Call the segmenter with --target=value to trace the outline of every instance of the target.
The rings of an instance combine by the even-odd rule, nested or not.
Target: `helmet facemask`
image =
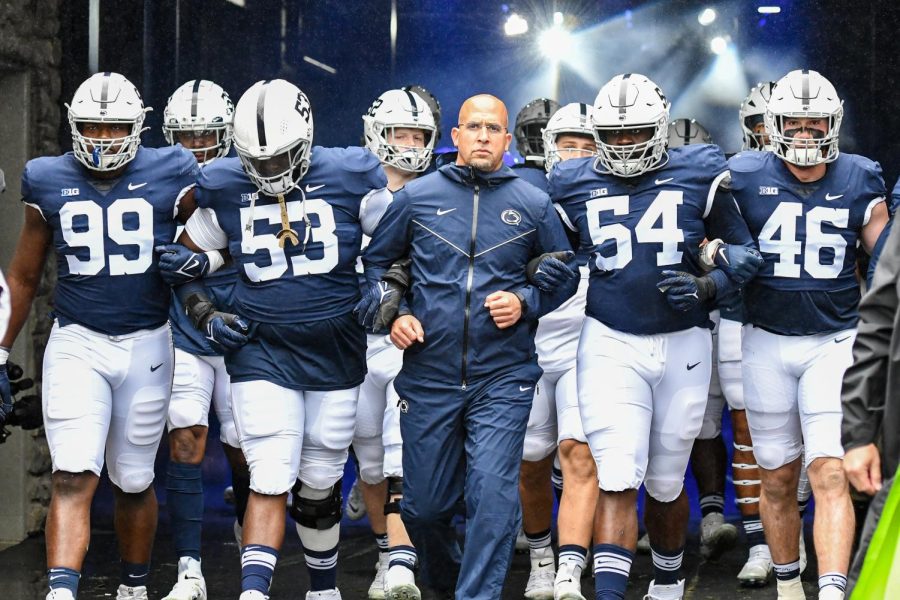
[[[371,126],[372,134],[378,139],[373,146],[377,148],[376,154],[380,162],[408,172],[424,172],[428,167],[432,157],[435,137],[434,128],[420,124],[396,124],[388,125],[378,122],[373,122]],[[423,131],[425,138],[425,145],[422,147],[398,144],[394,132],[399,129],[414,129]]]
[[[839,152],[838,148],[839,130],[842,117],[842,108],[835,115],[807,112],[782,114],[776,115],[767,110],[766,117],[766,126],[773,152],[787,162],[802,167],[808,167],[831,162],[837,159]],[[797,128],[785,129],[785,123],[790,120],[799,118],[815,118],[824,119],[827,123],[827,131],[813,128]],[[802,132],[808,132],[811,137],[797,137]]]
[[[286,195],[296,187],[309,168],[311,145],[310,140],[300,139],[291,147],[271,156],[253,157],[236,145],[237,152],[245,172],[261,192],[269,196]]]
[[[630,124],[626,127],[617,125],[607,126],[594,124],[594,137],[597,144],[598,156],[596,163],[612,175],[623,177],[634,177],[662,166],[667,162],[667,156],[665,151],[668,138],[668,125],[667,114],[663,114],[657,123]],[[616,131],[623,129],[634,130],[652,129],[651,135],[646,141],[623,145],[610,143]]]
[[[183,147],[195,155],[199,164],[204,165],[211,163],[215,159],[225,157],[230,150],[232,139],[232,126],[224,123],[195,126],[184,124],[167,124],[163,126],[165,138],[170,145],[181,143]],[[215,143],[207,146],[197,147],[189,143],[184,143],[184,137],[200,138],[215,134]]]
[[[136,120],[91,119],[87,118],[81,119],[74,118],[70,110],[69,121],[73,142],[73,149],[76,159],[89,169],[103,172],[116,170],[124,166],[134,158],[140,145],[140,136],[143,130],[142,126],[144,118],[143,112]],[[83,127],[89,123],[121,123],[130,126],[130,133],[125,136],[116,138],[106,138],[88,137],[82,133]]]

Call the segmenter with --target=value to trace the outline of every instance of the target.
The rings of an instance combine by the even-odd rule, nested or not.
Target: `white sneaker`
[[[269,600],[269,596],[265,595],[259,591],[253,590],[249,590],[241,593],[239,600]]]
[[[529,552],[529,544],[527,538],[524,533],[524,531],[521,527],[516,537],[515,546],[515,552],[520,554],[524,553]]]
[[[833,586],[829,586],[820,590],[818,596],[818,600],[844,600],[845,596],[844,592]]]
[[[769,548],[766,544],[760,544],[750,548],[748,559],[737,576],[742,586],[757,587],[765,586],[771,576],[773,569],[771,556]]]
[[[349,493],[344,513],[351,520],[360,520],[366,513],[366,507],[362,493],[359,487],[359,477],[354,482]]]
[[[664,585],[656,585],[654,581],[651,581],[648,591],[643,600],[682,600],[684,592],[684,580],[679,580],[676,584]]]
[[[799,565],[801,575],[805,570],[808,562],[806,549],[805,544],[804,533],[801,522],[800,536],[799,539]]]
[[[406,567],[401,565],[396,565],[389,569],[385,577],[385,587],[384,591],[386,600],[421,600],[421,593],[415,583],[415,579],[413,571]]]
[[[797,578],[787,581],[778,580],[776,583],[778,600],[806,600],[805,592],[804,592],[800,578],[798,576]]]
[[[651,554],[651,548],[649,536],[649,533],[645,532],[643,536],[638,539],[636,549],[637,553],[644,554]]]
[[[383,552],[379,552],[378,559],[375,566],[376,570],[375,576],[368,590],[367,596],[369,600],[385,600],[385,576],[389,567],[390,557],[389,553]]]
[[[732,524],[725,522],[723,513],[713,512],[703,517],[701,524],[701,555],[707,559],[715,559],[735,546],[738,536],[737,528]]]
[[[70,590],[66,589],[58,588],[50,591],[47,595],[45,600],[75,600],[74,596]]]
[[[161,600],[207,600],[207,596],[206,585],[200,567],[201,562],[189,557],[180,557],[178,567],[178,579],[175,585],[167,596]]]
[[[554,583],[556,575],[554,554],[551,546],[530,551],[531,568],[524,595],[527,600],[554,600]]]
[[[334,588],[329,590],[313,591],[308,591],[306,595],[306,600],[342,600],[341,594],[338,588]]]
[[[148,600],[147,588],[144,586],[137,586],[133,587],[124,585],[119,585],[117,592],[117,596],[116,600]]]
[[[586,600],[581,591],[581,578],[584,568],[573,567],[571,563],[564,563],[559,566],[554,583],[553,594],[554,600]]]

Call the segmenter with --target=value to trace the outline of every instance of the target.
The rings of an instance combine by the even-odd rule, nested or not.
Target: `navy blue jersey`
[[[858,317],[859,287],[855,273],[857,245],[862,228],[868,220],[872,208],[887,195],[878,163],[860,156],[841,153],[837,160],[829,164],[823,179],[805,184],[796,179],[781,159],[769,152],[741,152],[729,161],[733,194],[766,262],[757,275],[745,288],[744,295],[748,322],[772,332],[784,335],[808,335],[838,331],[854,327]]]
[[[361,201],[370,191],[386,187],[387,181],[378,159],[366,149],[313,147],[309,169],[301,183],[285,197],[288,218],[300,241],[296,246],[287,240],[283,249],[275,235],[282,229],[280,205],[277,199],[257,192],[256,187],[245,174],[238,159],[220,159],[203,169],[195,195],[198,205],[213,210],[219,226],[227,238],[228,249],[238,268],[239,276],[234,292],[234,307],[237,313],[256,321],[271,323],[294,323],[328,319],[350,312],[360,296],[355,266],[362,239],[360,216]]]
[[[635,334],[658,334],[707,325],[710,307],[700,306],[689,312],[675,311],[657,287],[663,270],[675,270],[700,275],[699,248],[704,238],[720,238],[729,243],[750,244],[751,240],[734,202],[728,194],[717,193],[718,185],[727,175],[725,157],[716,145],[690,145],[669,150],[669,162],[660,169],[632,178],[623,178],[596,172],[593,158],[571,159],[558,164],[550,173],[550,194],[571,227],[579,232],[581,250],[591,252],[586,314],[617,330]]]
[[[119,335],[164,324],[168,316],[170,289],[160,277],[153,249],[156,245],[170,243],[175,235],[177,204],[181,192],[195,182],[198,170],[195,157],[179,146],[156,149],[139,147],[135,158],[127,164],[121,177],[112,182],[95,179],[69,152],[62,156],[38,158],[28,162],[22,176],[23,201],[39,210],[51,229],[56,253],[58,282],[55,290],[54,307],[61,324],[77,323],[107,335]]]
[[[549,184],[547,174],[544,168],[536,168],[530,165],[518,164],[512,167],[514,173],[518,176],[539,189],[543,192],[547,193],[549,189]]]

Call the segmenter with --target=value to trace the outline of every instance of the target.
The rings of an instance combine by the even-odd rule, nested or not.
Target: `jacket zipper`
[[[479,198],[479,185],[474,185],[472,225],[466,288],[466,299],[465,304],[462,355],[461,382],[461,388],[464,392],[467,388],[467,363],[468,337],[470,314],[470,307],[472,288],[474,276],[474,268],[478,214]]]

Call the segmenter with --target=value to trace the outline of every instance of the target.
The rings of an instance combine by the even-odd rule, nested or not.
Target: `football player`
[[[358,392],[365,375],[365,331],[350,314],[360,295],[355,266],[363,234],[373,230],[391,195],[369,193],[384,188],[387,182],[377,158],[366,149],[312,148],[313,122],[309,101],[302,90],[282,79],[258,81],[239,99],[234,116],[234,143],[239,159],[220,158],[201,172],[196,193],[199,208],[178,241],[195,252],[227,247],[241,272],[234,289],[233,314],[218,312],[202,290],[188,283],[178,291],[194,324],[235,350],[224,355],[232,386],[233,411],[239,439],[250,470],[250,493],[243,528],[241,600],[266,599],[284,533],[283,514],[287,492],[294,494],[290,511],[297,524],[310,577],[308,600],[340,599],[336,583],[337,551],[341,510],[341,477],[354,431]]]
[[[168,316],[174,333],[175,365],[173,386],[168,415],[169,463],[167,467],[167,504],[178,565],[178,574],[175,586],[163,600],[206,600],[207,594],[200,562],[201,533],[204,504],[201,464],[205,451],[210,405],[214,406],[220,425],[220,439],[231,468],[235,492],[237,519],[236,528],[240,528],[249,490],[249,477],[232,416],[229,381],[221,350],[216,348],[188,321],[182,306],[175,297]],[[199,79],[186,82],[170,96],[163,115],[163,132],[169,144],[180,144],[191,151],[202,168],[215,160],[230,155],[234,106],[227,93],[215,82]],[[236,272],[232,264],[203,278],[204,284],[218,306],[229,308]],[[184,277],[190,269],[206,271],[204,254],[183,251],[180,245],[161,246],[160,261],[169,263]]]
[[[767,103],[771,95],[774,82],[762,82],[751,88],[749,94],[741,104],[739,111],[742,133],[742,150],[771,150],[770,141],[765,129],[764,117]]]
[[[842,103],[832,83],[815,71],[795,70],[776,82],[765,110],[765,127],[773,152],[742,152],[729,160],[734,197],[766,261],[757,278],[744,289],[747,322],[742,343],[744,395],[754,454],[760,467],[762,487],[760,506],[781,600],[805,598],[801,584],[798,541],[801,523],[797,511],[797,486],[802,462],[806,464],[817,506],[813,528],[819,568],[819,599],[843,599],[854,528],[854,516],[842,465],[840,392],[843,373],[851,363],[860,292],[855,270],[858,243],[870,252],[888,219],[880,165],[864,157],[839,153],[839,132],[843,114]]]
[[[399,429],[399,397],[393,387],[393,381],[402,366],[402,352],[391,343],[389,336],[369,332],[367,336],[367,376],[360,389],[356,431],[353,441],[353,447],[359,468],[358,484],[364,497],[371,527],[379,549],[376,575],[368,591],[368,599],[406,600],[421,597],[414,579],[416,554],[399,514],[399,502],[402,497],[402,441]],[[423,99],[411,91],[389,90],[378,97],[363,117],[366,146],[377,156],[387,177],[389,192],[397,191],[429,167],[436,136],[436,127],[431,110]]]
[[[592,514],[597,498],[596,471],[581,425],[576,387],[575,361],[579,334],[583,321],[588,278],[587,254],[577,256],[581,279],[576,294],[557,309],[539,319],[535,340],[538,362],[544,372],[535,387],[535,396],[526,430],[519,488],[523,511],[523,526],[529,547],[531,569],[525,592],[525,598],[553,600],[555,589],[557,599],[582,600],[580,579],[591,537]],[[543,132],[544,166],[548,173],[561,162],[569,159],[596,156],[591,117],[594,108],[585,103],[571,103],[554,112]],[[558,517],[559,569],[556,573],[551,540],[551,528],[553,497],[550,484],[554,460],[558,456],[565,482],[562,492]]]
[[[13,301],[10,327],[0,344],[4,347],[0,361],[5,363],[7,352],[24,324],[41,275],[46,253],[52,248],[57,255],[58,281],[55,292],[55,321],[43,358],[43,418],[53,466],[51,500],[46,524],[49,600],[70,600],[76,596],[82,563],[90,540],[90,506],[105,461],[114,491],[116,508],[115,523],[122,563],[117,599],[146,599],[152,543],[157,521],[157,502],[152,484],[155,455],[164,429],[173,375],[173,345],[168,319],[170,288],[161,278],[153,248],[175,238],[177,216],[184,220],[195,206],[188,192],[197,177],[197,161],[181,146],[147,150],[140,142],[146,110],[135,86],[120,74],[107,72],[93,75],[78,87],[67,110],[74,152],[29,161],[21,179],[26,218],[8,275]],[[7,375],[0,370],[0,388]]]
[[[577,361],[579,406],[584,431],[597,466],[600,492],[594,526],[594,566],[596,599],[623,598],[637,537],[637,490],[643,482],[648,493],[645,518],[653,555],[654,575],[646,597],[661,600],[683,598],[684,583],[680,571],[689,509],[682,482],[694,439],[700,431],[710,378],[711,337],[707,327],[710,304],[753,275],[760,261],[733,201],[718,189],[728,175],[723,153],[714,145],[691,145],[666,151],[669,103],[657,85],[641,74],[618,75],[601,88],[595,101],[594,130],[599,158],[565,161],[550,173],[550,192],[570,227],[579,233],[582,249],[591,252],[586,317],[580,337]],[[731,243],[713,258],[725,268],[703,273],[699,251],[701,240],[721,238]]]
[[[545,157],[543,132],[552,116],[560,109],[560,104],[554,100],[545,98],[536,98],[525,105],[517,114],[513,131],[517,149],[525,161],[513,166],[516,174],[543,191],[547,192],[547,179],[544,164]]]

